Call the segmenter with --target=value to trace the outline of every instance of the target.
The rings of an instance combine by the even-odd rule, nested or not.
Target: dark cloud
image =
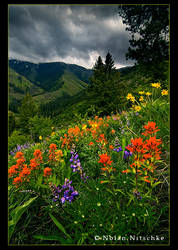
[[[117,65],[129,65],[134,63],[130,61],[126,61],[125,57],[129,44],[129,34],[125,31],[125,27],[117,12],[117,5],[9,5],[9,56],[19,59],[37,62],[58,61],[63,61],[69,63],[76,63],[88,68],[93,66],[98,56],[101,55],[104,59],[107,52],[110,51]]]

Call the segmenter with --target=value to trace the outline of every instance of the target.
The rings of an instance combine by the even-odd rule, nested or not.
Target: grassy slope
[[[14,71],[13,69],[9,68],[8,83],[9,81],[9,94],[10,98],[13,97],[17,99],[22,99],[25,95],[27,91],[33,96],[33,95],[37,95],[43,93],[44,91],[40,88],[36,86],[28,80],[23,76]]]
[[[76,76],[69,72],[65,72],[59,80],[62,80],[64,83],[61,88],[51,92],[45,92],[44,94],[38,95],[32,98],[39,104],[44,103],[50,102],[48,101],[53,101],[57,98],[62,96],[65,93],[69,95],[70,96],[76,95],[78,93],[88,85],[84,82],[78,79]]]

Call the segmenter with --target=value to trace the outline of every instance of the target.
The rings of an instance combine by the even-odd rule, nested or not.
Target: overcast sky
[[[100,55],[104,61],[108,51],[111,53],[115,62],[115,66],[118,68],[134,64],[133,60],[128,62],[125,58],[125,54],[128,49],[130,36],[128,31],[125,31],[126,26],[122,24],[122,19],[118,16],[117,5],[56,5],[9,5],[9,58],[13,58],[37,63],[40,62],[48,62],[61,61],[67,63],[80,65],[87,68],[92,68],[98,57]]]

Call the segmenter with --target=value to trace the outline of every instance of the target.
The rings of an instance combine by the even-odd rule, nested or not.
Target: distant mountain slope
[[[69,72],[76,76],[78,79],[86,83],[90,82],[89,81],[89,78],[92,72],[92,71],[80,66],[71,64],[68,64],[61,62],[41,63],[37,64],[13,59],[9,61],[9,66],[13,69],[18,73],[24,76],[30,81],[34,83],[35,85],[40,87],[46,91],[53,91],[58,89],[62,86],[62,82],[59,80],[65,72]]]
[[[43,104],[48,103],[52,101],[54,101],[58,98],[61,98],[60,100],[62,101],[62,97],[65,96],[65,97],[68,96],[69,98],[75,95],[88,86],[87,85],[85,82],[84,82],[80,80],[73,74],[69,72],[63,72],[65,73],[61,76],[59,81],[63,83],[62,84],[60,88],[56,90],[52,91],[45,92],[44,94],[38,95],[32,98],[39,104]]]
[[[23,98],[27,92],[32,96],[36,103],[40,105],[48,103],[51,101],[55,101],[56,98],[60,99],[62,103],[63,98],[69,98],[78,93],[82,90],[87,87],[88,79],[91,71],[77,65],[73,65],[62,63],[51,63],[37,64],[15,60],[9,60],[9,74],[8,78],[9,88],[9,109],[13,111],[13,112],[17,112],[17,108],[20,104],[20,102]],[[85,82],[80,79],[85,79]]]

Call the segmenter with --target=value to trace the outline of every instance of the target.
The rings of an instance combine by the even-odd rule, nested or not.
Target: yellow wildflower
[[[131,99],[130,97],[131,102],[133,102],[134,104],[135,100],[135,97],[133,95]]]
[[[135,111],[140,111],[141,109],[142,108],[138,105],[137,105],[134,107]]]
[[[149,92],[144,93],[148,96],[150,96],[152,94]]]
[[[39,136],[39,139],[42,140],[42,136]]]
[[[140,96],[139,101],[144,101],[144,97],[142,96]]]
[[[57,150],[55,153],[56,156],[56,160],[59,161],[60,161],[62,156],[63,156],[63,154],[61,150]]]
[[[151,86],[156,88],[160,88],[161,87],[161,83],[151,83]]]
[[[126,96],[127,100],[128,100],[132,98],[133,97],[131,93],[128,93],[127,98]]]
[[[168,90],[164,89],[161,91],[162,97],[164,95],[168,95]]]
[[[139,94],[142,95],[146,92],[143,91],[139,91]]]
[[[55,132],[53,132],[52,131],[51,136],[55,135]]]
[[[85,130],[87,126],[85,123],[83,126],[82,124],[82,130]]]

